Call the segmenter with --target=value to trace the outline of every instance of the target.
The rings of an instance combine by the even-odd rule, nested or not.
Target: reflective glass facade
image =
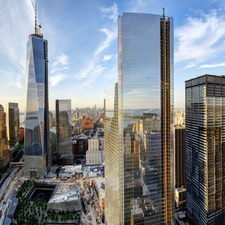
[[[134,13],[124,13],[119,17],[118,44],[118,82],[114,89],[114,99],[112,93],[113,87],[106,90],[105,144],[105,174],[106,194],[105,199],[106,219],[108,224],[171,224],[173,212],[172,193],[172,165],[173,143],[172,123],[173,107],[173,19],[158,15]],[[114,218],[118,218],[116,222]]]
[[[8,134],[9,146],[12,147],[16,145],[17,144],[19,144],[20,140],[20,129],[19,112],[18,103],[8,103]]]
[[[30,169],[37,171],[38,176],[43,176],[47,169],[47,155],[49,148],[49,127],[48,123],[49,119],[48,112],[48,74],[47,41],[43,39],[41,35],[36,34],[32,34],[29,38],[27,45],[27,82],[26,105],[25,124],[24,159],[25,164],[24,167],[24,176],[30,176]]]
[[[71,116],[71,100],[56,100],[56,160],[59,161],[61,160],[64,163],[65,160],[69,160],[72,163],[73,156],[72,151],[72,146],[71,133],[72,129],[71,124],[72,121]]]
[[[9,166],[10,158],[8,150],[8,142],[7,135],[6,118],[6,114],[2,105],[0,105],[0,174],[4,174],[7,170]]]
[[[210,225],[214,224],[219,225],[225,224],[225,156],[225,83],[225,76],[205,75],[194,79],[186,81],[186,164],[187,201],[187,215],[190,220],[191,224],[198,225],[208,224]]]

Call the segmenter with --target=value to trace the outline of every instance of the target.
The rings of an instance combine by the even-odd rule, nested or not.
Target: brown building
[[[90,130],[94,128],[94,125],[92,120],[91,117],[84,117],[82,121],[82,129],[86,130]]]
[[[10,159],[8,151],[8,141],[7,136],[6,119],[6,114],[2,105],[0,105],[0,175],[5,172],[9,164],[10,160]]]
[[[24,127],[20,127],[20,141],[24,141]]]

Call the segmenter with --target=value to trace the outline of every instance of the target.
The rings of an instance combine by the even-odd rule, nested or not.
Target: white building
[[[86,153],[86,164],[89,165],[100,164],[102,163],[101,156],[101,152],[99,148],[99,139],[95,137],[89,140],[88,141],[88,151]]]

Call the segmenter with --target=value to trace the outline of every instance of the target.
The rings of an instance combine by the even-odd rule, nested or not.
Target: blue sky
[[[55,99],[72,99],[72,108],[81,107],[93,107],[96,103],[97,107],[103,107],[104,89],[117,81],[117,17],[124,12],[137,12],[161,14],[164,6],[167,15],[174,17],[174,49],[175,61],[174,82],[175,108],[184,107],[184,81],[206,73],[220,75],[225,73],[225,0],[191,0],[187,1],[173,0],[122,0],[115,1],[107,0],[36,0],[38,11],[38,19],[42,26],[42,32],[49,45],[49,83],[50,109],[55,110]],[[26,48],[29,34],[34,33],[34,11],[30,0],[9,0],[5,1],[0,0],[0,22],[0,103],[6,108],[8,102],[18,102],[20,111],[24,111],[25,104]]]

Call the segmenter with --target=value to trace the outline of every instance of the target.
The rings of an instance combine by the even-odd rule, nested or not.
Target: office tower
[[[71,164],[72,162],[73,157],[72,150],[72,128],[71,124],[72,120],[71,115],[71,100],[56,100],[56,160],[57,164],[63,164],[67,163]]]
[[[174,155],[175,157],[174,162],[175,160],[174,167],[175,185],[174,196],[177,209],[178,207],[186,205],[186,156],[186,131],[185,126],[178,125],[176,126],[175,127],[175,143],[174,148],[175,146]]]
[[[89,140],[88,136],[84,135],[78,135],[80,136],[75,136],[72,138],[73,152],[74,158],[78,157],[79,159],[80,157],[81,156],[85,156],[88,149],[88,138]]]
[[[225,164],[224,146],[225,140],[225,119],[224,115],[225,111],[225,76],[206,75],[208,74],[192,79],[185,82],[186,90],[186,171],[187,193],[187,216],[193,225],[213,224],[220,225],[225,224],[225,172],[224,174]]]
[[[175,187],[178,188],[182,186],[186,185],[186,177],[185,173],[186,167],[186,130],[184,126],[179,126],[175,127],[175,172]]]
[[[12,102],[8,103],[8,136],[7,134],[9,141],[9,146],[12,147],[18,146],[20,141],[20,129],[19,112],[18,103],[10,103]]]
[[[88,140],[88,151],[86,153],[86,163],[87,165],[91,165],[102,164],[102,155],[100,149],[100,140],[96,137],[98,136],[94,136],[93,138]]]
[[[25,130],[24,153],[24,176],[33,177],[43,177],[46,173],[48,168],[50,168],[50,162],[52,162],[48,159],[49,145],[49,117],[48,94],[48,47],[47,40],[44,40],[36,21],[35,19],[35,34],[31,34],[28,41],[27,46],[27,58],[26,81],[27,85],[26,89],[26,100],[25,123]]]
[[[1,179],[1,174],[5,173],[9,165],[10,160],[8,150],[8,141],[7,136],[6,119],[6,114],[2,105],[0,105],[0,177]]]
[[[135,13],[124,13],[119,17],[118,42],[118,83],[113,87],[109,87],[105,92],[106,105],[105,126],[105,185],[106,189],[105,204],[105,208],[106,220],[109,225],[132,224],[172,224],[173,214],[172,178],[173,130],[173,122],[172,118],[173,114],[173,18],[159,15]],[[144,120],[140,123],[140,119]]]

